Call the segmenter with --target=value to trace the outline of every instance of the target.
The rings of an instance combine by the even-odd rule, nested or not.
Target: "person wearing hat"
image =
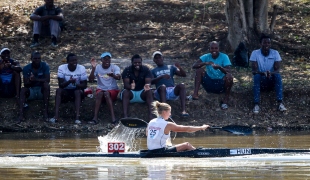
[[[39,46],[39,38],[40,34],[42,34],[41,28],[42,26],[49,27],[50,30],[52,43],[51,44],[52,47],[57,47],[57,39],[60,34],[61,29],[60,28],[60,23],[63,19],[63,16],[61,8],[54,5],[54,0],[44,0],[45,4],[44,5],[39,7],[31,14],[30,18],[33,22],[33,42],[30,47],[32,48],[38,46]]]
[[[155,84],[156,88],[155,94],[155,98],[161,102],[165,102],[168,100],[175,100],[180,99],[181,106],[182,110],[181,114],[183,117],[187,117],[190,115],[186,112],[185,108],[186,94],[186,89],[184,84],[183,83],[175,85],[173,76],[176,75],[182,77],[186,77],[186,73],[182,68],[179,63],[175,63],[175,65],[168,65],[164,64],[164,59],[163,54],[159,51],[155,51],[152,56],[153,60],[157,66],[157,67],[151,70],[153,76],[152,83],[153,84]]]
[[[20,71],[21,73],[22,69],[20,66],[18,61],[10,58],[10,49],[6,48],[3,48],[0,52],[1,56],[0,65],[0,97],[10,98],[12,97],[16,97],[17,103],[19,102],[20,91],[21,85],[21,80]]]
[[[81,124],[80,117],[80,109],[81,101],[83,100],[84,96],[84,89],[87,88],[87,75],[85,67],[82,65],[78,64],[78,60],[76,55],[72,53],[69,53],[66,58],[67,60],[67,64],[60,65],[58,68],[58,71],[57,75],[58,79],[58,85],[60,87],[56,89],[55,104],[55,116],[48,121],[51,123],[55,123],[58,121],[60,104],[65,103],[69,101],[74,101],[75,103],[75,112],[76,110],[75,123],[77,124]]]
[[[131,65],[125,68],[123,72],[122,73],[122,77],[124,86],[124,90],[121,93],[121,97],[123,104],[123,108],[124,118],[128,118],[128,109],[129,103],[142,103],[146,102],[148,107],[148,119],[151,120],[152,118],[152,107],[151,103],[153,102],[153,94],[150,87],[152,78],[152,76],[151,72],[147,66],[142,65],[142,59],[140,55],[136,54],[131,59]]]
[[[41,59],[41,54],[36,51],[31,54],[31,63],[27,65],[23,68],[23,78],[24,86],[21,90],[20,97],[20,114],[18,120],[18,122],[24,121],[24,109],[26,100],[33,100],[42,99],[44,105],[43,114],[44,120],[47,120],[48,116],[48,109],[50,93],[50,70],[49,66],[46,62],[42,62]]]
[[[194,88],[194,92],[192,96],[192,100],[198,100],[198,92],[201,84],[205,90],[209,93],[225,93],[225,97],[221,104],[221,109],[225,110],[228,109],[228,103],[231,90],[233,83],[233,77],[230,69],[231,63],[227,55],[219,51],[219,43],[215,41],[212,41],[209,47],[210,53],[202,55],[199,60],[198,60],[193,64],[192,68],[196,70]],[[201,68],[205,66],[205,69]]]
[[[88,124],[97,124],[98,122],[98,114],[101,103],[104,101],[106,102],[109,108],[111,115],[112,123],[113,125],[117,125],[117,121],[114,114],[113,103],[111,102],[116,101],[119,91],[120,91],[117,84],[117,80],[121,80],[120,69],[117,65],[111,63],[111,59],[112,55],[108,52],[104,52],[101,56],[101,65],[97,63],[95,58],[91,58],[90,62],[92,66],[92,68],[91,72],[89,76],[89,82],[93,82],[96,76],[97,80],[96,98],[95,103],[95,110],[93,119],[90,121],[88,121]]]

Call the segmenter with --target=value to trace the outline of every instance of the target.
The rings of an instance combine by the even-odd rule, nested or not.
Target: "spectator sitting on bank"
[[[157,51],[153,53],[153,60],[157,66],[157,67],[151,70],[153,76],[152,83],[156,85],[155,98],[165,103],[168,100],[175,100],[180,99],[180,100],[182,111],[181,115],[184,117],[188,117],[189,115],[186,111],[185,109],[186,93],[185,85],[183,83],[175,85],[173,76],[175,75],[183,77],[186,77],[186,73],[181,67],[179,63],[175,63],[175,66],[171,65],[168,65],[164,64],[164,58],[161,52]]]
[[[19,100],[21,85],[21,79],[20,72],[22,72],[22,68],[20,66],[18,61],[10,58],[10,50],[7,48],[3,48],[0,52],[1,57],[0,64],[0,97],[4,98],[9,98],[16,97],[16,102],[18,106],[19,104]]]
[[[95,58],[92,58],[91,61],[92,68],[91,72],[89,76],[89,81],[93,82],[96,76],[97,80],[96,98],[95,103],[95,110],[93,119],[90,121],[88,121],[88,124],[97,124],[98,122],[98,114],[102,101],[106,102],[109,108],[111,115],[112,120],[112,124],[116,125],[117,121],[114,114],[113,103],[113,101],[116,101],[119,91],[119,89],[116,80],[120,80],[121,76],[120,73],[120,69],[117,65],[111,64],[111,54],[108,52],[106,52],[101,55],[101,65],[96,62]]]
[[[59,115],[59,108],[61,103],[65,103],[69,101],[74,101],[75,103],[75,112],[76,110],[75,123],[77,124],[81,124],[80,118],[80,109],[81,101],[83,100],[84,96],[84,90],[87,86],[87,75],[86,70],[84,66],[78,64],[78,60],[76,55],[72,53],[71,53],[66,56],[67,61],[67,64],[60,65],[58,68],[58,82],[59,88],[56,89],[55,104],[55,116],[49,120],[51,123],[55,123],[58,121]]]
[[[45,29],[49,27],[51,36],[52,43],[51,44],[52,47],[57,47],[57,38],[59,37],[61,29],[60,28],[60,21],[64,20],[63,19],[63,16],[61,8],[54,5],[54,0],[44,0],[45,4],[44,5],[39,7],[31,14],[30,19],[33,20],[33,42],[30,47],[32,48],[35,47],[39,46],[39,38],[42,33],[41,29]]]
[[[196,69],[194,90],[193,99],[196,100],[198,99],[198,93],[200,85],[201,84],[207,92],[212,93],[221,93],[225,92],[225,97],[220,107],[224,110],[228,108],[228,103],[231,89],[233,85],[233,77],[231,73],[230,74],[230,69],[231,63],[227,55],[219,51],[219,43],[213,40],[210,44],[210,53],[201,56],[200,59],[193,64],[192,69]],[[200,67],[206,66],[205,70]]]
[[[253,112],[257,114],[260,110],[259,106],[260,98],[260,90],[271,90],[275,89],[278,103],[278,107],[279,111],[287,111],[283,103],[283,93],[282,78],[280,74],[281,64],[281,58],[278,51],[270,48],[271,44],[271,38],[266,35],[262,35],[260,39],[261,49],[254,50],[250,56],[250,60],[252,63],[252,70],[254,82],[253,88],[254,98],[254,107]]]
[[[34,52],[31,54],[31,58],[32,62],[24,67],[23,70],[23,78],[24,86],[21,90],[20,95],[20,113],[19,117],[18,122],[24,121],[24,108],[26,99],[29,100],[43,99],[43,106],[44,107],[43,112],[44,120],[46,121],[48,117],[48,106],[50,94],[50,70],[49,66],[46,62],[42,62],[41,59],[41,54],[38,52]]]
[[[148,119],[151,120],[152,118],[152,109],[153,95],[150,87],[152,78],[152,76],[151,72],[147,66],[142,65],[142,59],[139,55],[135,54],[131,59],[131,61],[132,65],[126,67],[122,73],[122,77],[124,86],[124,90],[121,93],[121,97],[123,104],[123,108],[124,118],[128,117],[128,109],[129,103],[141,103],[146,102],[148,107]]]

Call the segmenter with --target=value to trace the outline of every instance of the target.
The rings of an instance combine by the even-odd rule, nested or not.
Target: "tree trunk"
[[[244,42],[251,51],[258,45],[259,41],[259,37],[261,33],[269,33],[270,31],[268,27],[268,4],[269,0],[226,0],[226,5],[225,12],[228,25],[228,40],[232,49],[235,50],[240,42]]]

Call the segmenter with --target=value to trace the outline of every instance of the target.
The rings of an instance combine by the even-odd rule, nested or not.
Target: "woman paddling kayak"
[[[146,130],[147,140],[147,144],[148,150],[154,151],[157,152],[175,152],[191,150],[195,150],[196,148],[191,145],[190,143],[186,142],[172,146],[167,146],[166,142],[169,137],[170,137],[170,133],[171,131],[178,132],[195,132],[200,130],[204,130],[210,127],[208,126],[210,125],[194,126],[188,126],[178,125],[174,123],[170,122],[166,122],[171,115],[171,107],[169,104],[165,103],[161,103],[157,101],[153,101],[152,105],[154,109],[154,112],[157,116],[158,117],[150,121],[148,125]]]

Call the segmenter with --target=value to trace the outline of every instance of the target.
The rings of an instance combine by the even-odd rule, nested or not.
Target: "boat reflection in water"
[[[0,179],[246,179],[288,179],[292,180],[297,179],[306,179],[309,177],[310,155],[304,153],[300,154],[290,153],[288,154],[270,154],[217,158],[125,158],[88,157],[82,158],[61,158],[45,156],[43,157],[27,157],[23,158],[9,157],[0,157]],[[103,140],[99,146],[97,137],[101,134],[73,134],[61,132],[55,133],[19,133],[10,134],[2,133],[0,137],[0,151],[2,155],[9,154],[43,153],[50,152],[57,153],[80,152],[96,152],[98,144],[98,149],[106,149],[103,144]],[[278,148],[309,149],[310,145],[310,139],[309,132],[255,132],[250,136],[238,136],[223,132],[210,132],[206,131],[198,136],[185,137],[180,132],[173,143],[178,143],[186,141],[190,142],[196,147],[201,146],[212,148]],[[137,144],[131,147],[133,150],[145,149],[146,142],[144,137],[135,137]]]

